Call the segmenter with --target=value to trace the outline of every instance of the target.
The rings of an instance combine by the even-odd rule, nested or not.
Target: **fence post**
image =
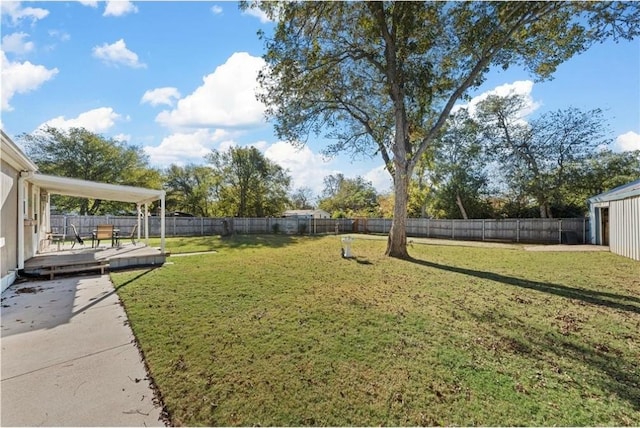
[[[519,243],[520,239],[520,221],[518,218],[516,221],[516,242]]]
[[[558,236],[559,242],[557,243],[561,244],[562,242],[562,219],[560,219],[558,220],[559,224],[559,234]]]
[[[452,237],[452,240],[455,239],[455,220],[451,220]]]
[[[586,244],[586,218],[583,218],[583,244]]]
[[[485,221],[483,218],[482,223],[482,241],[485,241]]]

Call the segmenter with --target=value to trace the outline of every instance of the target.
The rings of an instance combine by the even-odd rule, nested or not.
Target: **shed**
[[[331,217],[329,213],[324,210],[320,209],[308,209],[306,210],[288,210],[283,213],[283,217],[292,217],[312,219],[328,219]]]
[[[611,252],[640,261],[640,179],[639,179],[588,199],[591,220],[590,237],[590,243],[598,245],[609,245]]]

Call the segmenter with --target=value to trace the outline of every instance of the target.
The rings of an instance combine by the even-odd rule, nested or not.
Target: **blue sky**
[[[263,107],[255,99],[255,75],[262,65],[263,44],[255,33],[261,29],[268,32],[274,26],[262,16],[240,12],[236,2],[130,2],[126,1],[10,2],[2,0],[2,9],[2,128],[11,136],[32,132],[44,124],[60,127],[81,126],[109,137],[116,137],[144,148],[153,166],[164,167],[170,164],[203,163],[203,156],[212,149],[254,145],[270,158],[289,170],[295,187],[306,186],[320,193],[324,175],[341,172],[348,177],[365,176],[382,192],[390,187],[390,180],[378,158],[352,160],[346,155],[326,161],[321,155],[321,141],[312,141],[301,151],[277,139],[270,124],[263,120]],[[533,114],[572,106],[584,109],[603,108],[611,130],[612,149],[618,151],[640,149],[640,40],[617,43],[609,42],[599,45],[561,65],[553,80],[537,83],[524,71],[516,69],[491,73],[483,86],[474,92],[472,104],[487,94],[515,92],[525,95]]]

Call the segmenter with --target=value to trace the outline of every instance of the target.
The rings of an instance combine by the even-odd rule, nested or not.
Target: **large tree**
[[[218,208],[223,215],[243,217],[260,217],[281,215],[289,203],[288,194],[291,179],[285,170],[280,166],[267,158],[254,147],[241,148],[233,147],[227,151],[219,151],[215,150],[207,156],[207,160],[211,164],[215,174],[220,178]]]
[[[288,141],[302,143],[312,134],[324,134],[337,141],[326,148],[328,152],[350,151],[379,154],[393,178],[395,195],[394,215],[386,252],[390,256],[407,258],[406,223],[409,182],[417,162],[438,136],[454,105],[472,88],[480,86],[490,68],[521,65],[541,79],[549,78],[559,64],[604,38],[631,38],[637,35],[640,18],[640,6],[636,3],[574,2],[429,2],[274,2],[244,3],[244,7],[259,7],[278,22],[273,36],[265,39],[267,65],[260,78],[263,91],[259,97],[268,105],[267,114],[274,119],[278,136]]]
[[[607,137],[607,129],[601,109],[587,111],[571,108],[548,112],[527,122],[522,119],[522,113],[525,102],[523,96],[513,95],[507,97],[491,96],[478,105],[478,119],[483,125],[487,149],[498,162],[506,177],[510,187],[530,196],[537,201],[541,218],[553,218],[552,205],[563,203],[563,192],[569,179],[568,170],[574,165],[579,164],[589,157],[599,146],[605,146],[611,142]]]
[[[323,191],[322,197],[319,201],[319,208],[323,209],[330,213],[335,217],[370,217],[379,215],[378,203],[377,198],[378,196],[372,183],[359,176],[353,179],[345,178],[343,174],[338,174],[326,176],[324,180],[325,187]]]
[[[21,134],[19,138],[27,154],[37,165],[41,173],[99,182],[161,189],[160,172],[149,166],[147,157],[141,148],[112,138],[108,138],[81,128],[72,128],[68,130],[47,127],[30,134]],[[130,204],[92,199],[63,197],[55,194],[52,202],[59,209],[66,211],[78,210],[81,215],[94,215],[104,213],[117,213],[121,211],[130,211]]]
[[[167,197],[166,204],[167,210],[174,211],[184,211],[198,216],[209,217],[216,215],[216,204],[219,198],[219,190],[221,179],[218,175],[216,175],[211,167],[202,165],[189,165],[183,166],[175,165],[171,165],[165,173],[165,188],[167,191]]]
[[[432,191],[428,199],[431,206],[431,214],[438,218],[484,218],[490,216],[490,209],[485,197],[488,192],[487,181],[486,157],[483,149],[481,128],[479,124],[470,117],[467,109],[460,109],[448,119],[442,137],[435,142],[433,153],[429,160],[430,168],[424,168],[428,180],[432,185]],[[416,167],[416,172],[422,169]],[[418,176],[418,180],[424,179]]]

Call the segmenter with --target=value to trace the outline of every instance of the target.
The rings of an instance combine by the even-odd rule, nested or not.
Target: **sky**
[[[391,189],[391,180],[379,157],[352,159],[346,154],[329,159],[322,157],[322,139],[312,139],[301,149],[278,139],[271,124],[264,119],[264,107],[255,98],[257,72],[263,67],[264,44],[257,36],[259,29],[269,34],[275,25],[258,13],[240,11],[236,2],[182,1],[82,1],[12,2],[1,0],[1,127],[13,138],[46,125],[62,128],[79,127],[141,147],[148,156],[152,167],[164,168],[172,164],[205,164],[204,156],[213,149],[225,150],[231,147],[255,146],[268,158],[289,170],[294,188],[309,187],[317,194],[321,192],[325,175],[340,173],[352,178],[360,175],[372,182],[380,193]],[[559,66],[551,81],[538,82],[524,70],[516,68],[491,72],[482,86],[471,93],[470,108],[489,94],[519,93],[527,98],[527,112],[533,115],[564,108],[603,109],[610,131],[611,149],[617,152],[640,149],[640,39],[629,42],[599,44]]]

